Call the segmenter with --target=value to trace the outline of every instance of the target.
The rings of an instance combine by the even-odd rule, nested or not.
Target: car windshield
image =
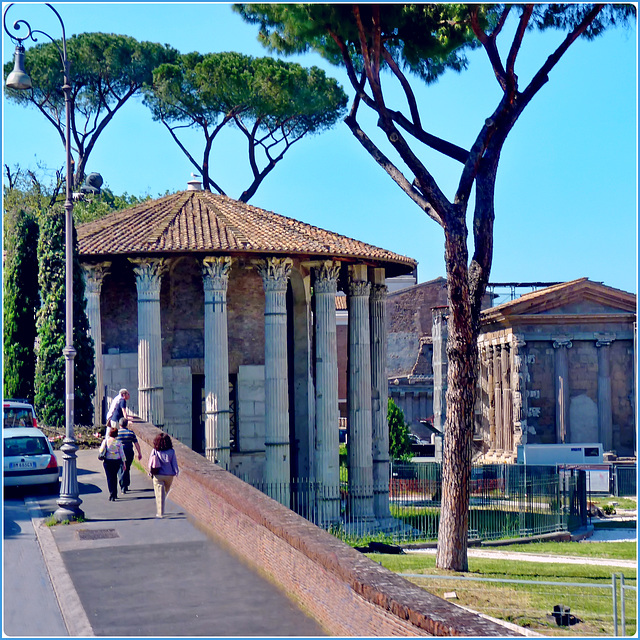
[[[41,455],[49,453],[46,439],[42,437],[30,437],[27,436],[23,437],[6,438],[4,441],[4,457],[17,456]]]
[[[30,409],[24,408],[4,408],[3,427],[29,427],[33,425],[33,415]]]

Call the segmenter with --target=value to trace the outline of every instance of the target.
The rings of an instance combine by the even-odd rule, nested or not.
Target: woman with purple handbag
[[[156,517],[161,519],[164,515],[164,509],[166,497],[171,487],[173,480],[179,472],[176,455],[174,450],[170,436],[164,433],[160,433],[155,438],[153,444],[154,447],[150,455],[148,464],[149,474],[153,480],[154,491],[156,500]]]

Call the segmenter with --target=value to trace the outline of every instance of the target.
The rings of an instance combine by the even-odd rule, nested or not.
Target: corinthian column
[[[433,411],[434,415],[433,424],[434,428],[444,435],[446,418],[446,400],[448,368],[446,349],[448,334],[447,320],[448,316],[448,307],[437,307],[432,309],[432,334],[433,354],[432,358],[433,370]]]
[[[290,481],[290,450],[287,360],[287,322],[286,293],[292,262],[290,258],[273,258],[258,262],[258,271],[262,277],[265,294],[265,433],[266,458],[265,463],[265,479],[268,488],[267,493],[284,504],[288,504],[288,485]]]
[[[102,405],[104,390],[101,325],[100,293],[104,277],[108,272],[111,262],[104,262],[96,264],[82,263],[82,274],[84,278],[87,316],[89,322],[90,334],[94,342],[94,369],[96,386],[93,398],[94,414],[94,426],[99,427],[103,424]]]
[[[512,360],[512,386],[513,408],[514,439],[514,446],[517,451],[517,446],[527,443],[527,405],[526,378],[526,369],[524,347],[527,345],[522,335],[514,334],[511,348]]]
[[[206,257],[203,261],[203,277],[205,312],[204,327],[205,415],[205,456],[228,471],[230,462],[230,438],[228,350],[227,303],[228,274],[232,263],[230,256],[222,257]]]
[[[373,520],[373,467],[372,444],[371,379],[370,327],[369,314],[370,284],[364,280],[366,276],[366,267],[359,265],[352,268],[348,300],[349,326],[348,399],[348,446],[349,484],[351,516],[357,520],[364,521]]]
[[[512,408],[510,357],[510,345],[506,343],[502,345],[501,354],[502,416],[503,442],[503,448],[505,456],[513,456],[513,439]]]
[[[598,349],[598,380],[597,390],[598,398],[598,435],[604,451],[611,451],[613,447],[613,436],[612,415],[611,392],[610,361],[610,346],[612,342],[611,338],[605,336],[596,341],[596,346]]]
[[[386,304],[387,288],[384,283],[384,269],[374,269],[375,282],[371,288],[370,299],[370,328],[372,384],[372,429],[374,516],[379,520],[384,520],[390,518],[389,503],[389,432],[387,419],[388,383],[386,372],[387,350]]]
[[[502,344],[496,343],[493,348],[494,360],[493,364],[494,384],[494,410],[495,422],[496,444],[495,448],[497,456],[502,456],[504,452],[503,410],[502,399],[502,360],[501,358]]]
[[[488,344],[487,349],[487,392],[488,412],[489,434],[490,449],[489,450],[490,455],[494,455],[497,447],[496,436],[496,430],[495,393],[494,388],[495,384],[494,371],[494,347]]]
[[[162,368],[161,325],[160,312],[160,291],[162,275],[166,272],[166,264],[164,259],[131,259],[134,267],[138,297],[138,385],[140,418],[160,428],[164,427],[164,402]]]
[[[321,526],[340,521],[339,464],[339,446],[338,429],[339,419],[338,396],[338,374],[335,299],[340,266],[337,262],[327,261],[315,270],[314,296],[315,300],[316,360],[316,399],[315,477],[321,486],[319,500],[319,517]]]

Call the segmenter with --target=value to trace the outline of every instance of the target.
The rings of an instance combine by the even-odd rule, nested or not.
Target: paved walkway
[[[164,519],[155,518],[155,502],[151,479],[137,469],[132,470],[131,491],[114,502],[108,502],[105,476],[95,450],[79,450],[78,455],[78,481],[86,522],[49,527],[36,517],[34,525],[62,612],[70,635],[121,636],[313,636],[326,635],[316,622],[299,609],[283,592],[207,536],[169,498]],[[32,515],[43,517],[57,509],[55,498],[33,500],[30,505]]]

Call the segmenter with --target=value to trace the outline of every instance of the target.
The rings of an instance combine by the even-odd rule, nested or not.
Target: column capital
[[[595,345],[597,347],[610,346],[615,339],[614,335],[604,333],[600,334],[596,333],[594,336],[596,340]]]
[[[348,292],[350,297],[361,297],[366,296],[367,298],[370,294],[371,285],[369,282],[361,281],[350,281],[348,287]]]
[[[519,334],[515,333],[511,335],[511,344],[516,348],[524,347],[527,343],[526,342],[523,334]]]
[[[202,262],[202,267],[203,281],[205,290],[209,290],[213,291],[220,290],[226,290],[228,282],[229,272],[234,260],[229,256],[206,256]]]
[[[99,294],[101,290],[102,283],[104,278],[108,273],[112,263],[108,261],[97,263],[81,263],[82,273],[84,280],[86,293],[90,294],[94,293]]]
[[[386,285],[382,284],[373,284],[371,287],[370,298],[375,302],[381,302],[385,300],[387,295],[388,289]]]
[[[139,297],[141,301],[141,295],[147,293],[152,295],[152,297],[159,296],[162,277],[168,268],[168,264],[164,258],[128,258],[133,265],[133,269],[136,276],[136,285],[138,289]]]
[[[556,349],[564,347],[568,349],[573,347],[572,342],[570,338],[563,336],[558,336],[553,342],[553,348]]]
[[[340,270],[340,263],[333,261],[325,261],[320,265],[313,268],[315,275],[314,291],[318,293],[337,293],[337,282]]]
[[[262,278],[265,291],[271,290],[276,291],[286,291],[287,285],[293,262],[291,258],[286,258],[270,257],[263,260],[259,260],[255,262],[258,271]]]

